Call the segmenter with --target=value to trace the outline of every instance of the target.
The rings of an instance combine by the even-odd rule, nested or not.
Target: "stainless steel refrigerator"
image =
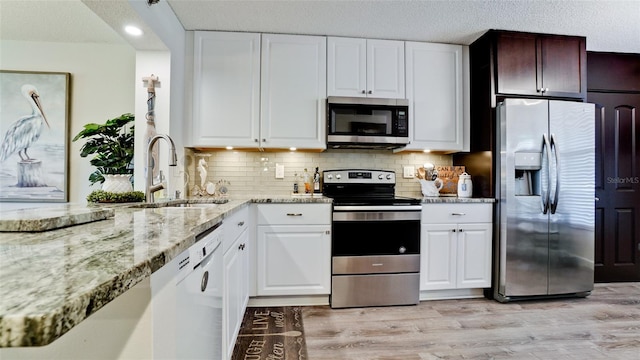
[[[497,208],[497,243],[495,247],[494,298],[502,302],[540,297],[575,296],[588,296],[593,288],[594,261],[595,181],[595,116],[593,104],[576,102],[532,99],[506,99],[498,105],[496,110],[499,123],[497,134],[496,168],[499,172],[496,181],[496,192],[499,202]]]

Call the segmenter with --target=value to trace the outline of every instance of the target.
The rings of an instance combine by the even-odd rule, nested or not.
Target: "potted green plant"
[[[80,157],[94,155],[89,162],[97,168],[89,177],[90,184],[103,183],[102,191],[118,193],[133,191],[130,180],[133,171],[132,163],[134,154],[134,114],[126,113],[118,117],[108,120],[103,124],[89,123],[73,138],[74,142],[80,139],[88,139],[81,148]]]

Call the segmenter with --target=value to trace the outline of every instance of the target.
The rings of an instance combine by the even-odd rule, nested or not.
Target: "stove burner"
[[[419,205],[422,200],[413,198],[395,196],[395,172],[386,170],[343,169],[345,170],[327,170],[323,172],[323,194],[334,199],[334,205],[349,206],[374,206]]]

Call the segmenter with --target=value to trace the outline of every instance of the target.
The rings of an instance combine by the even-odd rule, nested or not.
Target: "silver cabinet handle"
[[[246,223],[243,221],[241,221],[236,225],[240,227],[244,225]]]
[[[299,216],[302,216],[302,213],[288,213],[285,215],[290,216],[297,216],[295,217]]]
[[[370,90],[369,89],[368,94],[372,94],[372,90]]]
[[[454,212],[456,213],[451,213],[452,216],[462,216],[466,215],[466,213],[462,213]]]
[[[363,89],[361,93],[363,94],[366,94],[366,91],[364,90]]]
[[[599,201],[600,200],[599,197],[595,197],[595,201]]]

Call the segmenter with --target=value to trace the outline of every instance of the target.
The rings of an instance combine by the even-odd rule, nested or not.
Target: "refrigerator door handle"
[[[560,175],[560,167],[558,153],[554,134],[551,134],[550,143],[550,147],[552,151],[554,156],[555,166],[555,187],[553,200],[550,204],[550,208],[551,214],[555,214],[558,205],[559,199],[559,189],[560,183],[559,179]]]
[[[550,143],[548,139],[547,134],[543,134],[543,150],[546,156],[547,163],[546,180],[546,190],[541,185],[542,191],[542,195],[541,197],[543,209],[543,214],[547,214],[549,209],[550,193],[550,154],[551,150]]]

